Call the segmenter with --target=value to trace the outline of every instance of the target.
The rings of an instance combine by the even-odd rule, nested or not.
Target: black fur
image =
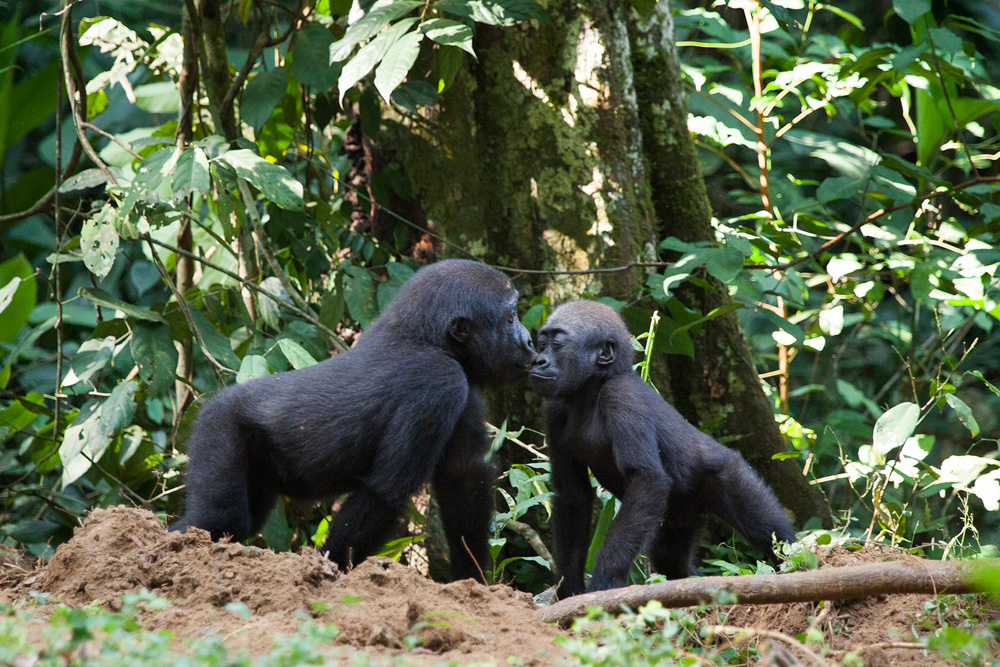
[[[324,548],[343,569],[360,563],[383,543],[397,523],[409,497],[432,480],[449,545],[452,578],[476,577],[488,558],[488,524],[492,506],[493,469],[483,458],[488,446],[483,411],[476,388],[493,386],[518,376],[532,359],[531,338],[516,316],[517,292],[504,274],[470,260],[447,260],[422,268],[401,288],[396,297],[351,350],[304,369],[275,374],[222,390],[202,408],[188,446],[186,514],[170,528],[183,531],[190,525],[208,530],[214,540],[226,535],[240,541],[257,533],[280,496],[314,500],[350,494],[333,520]]]
[[[772,534],[782,541],[795,541],[794,531],[773,493],[741,456],[692,426],[633,371],[633,350],[629,331],[615,310],[598,302],[574,301],[557,308],[540,331],[531,376],[533,387],[547,397],[547,418],[555,499],[554,520],[557,562],[562,580],[558,592],[561,598],[582,593],[594,494],[587,475],[588,467],[603,486],[623,502],[598,555],[588,592],[624,586],[632,561],[645,546],[656,569],[670,579],[698,574],[694,557],[705,511],[713,511],[773,558]]]

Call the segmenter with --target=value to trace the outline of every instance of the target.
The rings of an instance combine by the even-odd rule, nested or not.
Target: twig
[[[786,263],[774,265],[756,264],[745,264],[743,269],[756,269],[776,271],[782,271],[810,260],[857,231],[866,224],[896,211],[915,206],[921,202],[952,194],[977,184],[1000,182],[1000,176],[977,176],[957,185],[920,196],[902,204],[898,204],[887,209],[880,209],[864,218],[850,229],[834,237],[806,255]]]
[[[710,635],[715,634],[735,634],[738,636],[755,636],[764,637],[780,641],[799,650],[817,664],[823,667],[828,665],[822,658],[796,639],[783,633],[777,631],[760,628],[750,628],[722,625],[714,625],[712,626],[707,626],[703,629]]]
[[[541,558],[548,562],[551,571],[558,577],[558,569],[555,560],[537,532],[530,525],[513,519],[506,520],[505,526],[524,539]]]
[[[486,578],[479,564],[468,545],[463,534],[460,537],[463,546],[475,565],[481,577],[481,581],[485,584],[489,583]]]

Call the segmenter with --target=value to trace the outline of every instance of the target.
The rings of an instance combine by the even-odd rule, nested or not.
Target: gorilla
[[[644,546],[657,570],[670,579],[698,575],[694,558],[705,512],[710,510],[738,530],[755,546],[774,558],[772,539],[793,542],[796,535],[774,494],[741,456],[692,426],[637,375],[633,367],[632,338],[621,317],[609,306],[591,301],[573,301],[557,307],[540,331],[530,377],[534,389],[546,397],[547,434],[550,444],[552,482],[556,492],[553,513],[557,565],[562,579],[557,591],[561,599],[583,592],[585,562],[588,551],[594,494],[587,470],[623,504],[598,554],[588,592],[625,586],[630,565]]]
[[[343,570],[358,564],[384,543],[398,523],[409,497],[431,480],[449,547],[452,579],[478,577],[488,558],[488,525],[492,509],[493,469],[484,458],[489,446],[478,390],[518,378],[529,366],[534,352],[530,336],[517,317],[518,293],[507,276],[485,265],[469,260],[445,260],[419,269],[350,350],[306,368],[279,373],[223,389],[202,407],[188,444],[185,514],[169,528],[183,532],[191,526],[206,529],[214,540],[226,535],[240,541],[257,534],[280,496],[314,501],[349,494],[333,519],[323,548]]]

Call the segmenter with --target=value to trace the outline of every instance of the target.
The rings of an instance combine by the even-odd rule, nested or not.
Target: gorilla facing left
[[[410,496],[431,480],[449,545],[452,579],[477,577],[488,558],[488,524],[492,508],[493,468],[483,459],[489,445],[478,391],[518,378],[532,362],[532,340],[516,314],[518,294],[507,275],[469,260],[446,260],[419,269],[351,350],[306,368],[275,374],[223,389],[203,406],[189,442],[185,515],[170,528],[181,532],[192,526],[208,530],[214,540],[226,535],[240,541],[257,534],[280,495],[310,501],[350,494],[333,520],[323,548],[342,569],[357,565],[381,546],[396,526]]]

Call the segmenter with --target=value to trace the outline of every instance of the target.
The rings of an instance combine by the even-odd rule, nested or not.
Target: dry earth
[[[537,620],[531,596],[502,585],[486,586],[468,580],[443,585],[427,579],[412,569],[384,559],[370,559],[344,575],[314,550],[306,549],[301,554],[281,553],[225,542],[213,543],[204,531],[192,530],[186,534],[168,533],[155,515],[145,510],[114,507],[95,510],[46,566],[30,572],[12,557],[0,558],[0,602],[15,603],[29,600],[31,591],[50,594],[46,604],[24,606],[34,616],[44,618],[58,603],[81,606],[98,600],[117,611],[121,595],[145,588],[173,603],[163,611],[143,611],[140,620],[146,628],[170,630],[178,640],[195,639],[211,632],[224,637],[229,648],[256,655],[270,651],[274,637],[294,633],[304,614],[340,629],[337,641],[347,651],[364,651],[374,658],[409,655],[421,661],[490,662],[507,665],[509,655],[528,665],[570,664],[569,654],[553,641],[562,632]],[[865,664],[932,667],[948,664],[916,650],[886,648],[887,643],[911,640],[926,618],[934,628],[943,620],[957,626],[962,618],[942,618],[924,608],[931,596],[882,596],[837,604],[824,612],[814,603],[760,606],[736,606],[725,609],[727,625],[764,628],[795,636],[812,627],[819,628],[835,651],[827,660],[861,648]],[[822,566],[839,566],[881,561],[898,555],[876,546],[853,552],[835,548],[819,553]],[[231,602],[243,603],[251,613],[249,620],[225,608]],[[407,637],[419,637],[419,649],[407,649]],[[997,618],[996,611],[988,608],[982,616]]]

